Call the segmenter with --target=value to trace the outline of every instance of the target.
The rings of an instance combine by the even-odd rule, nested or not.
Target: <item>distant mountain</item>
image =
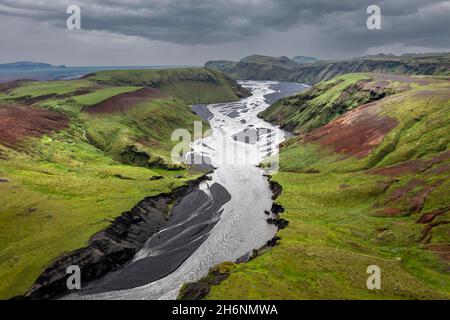
[[[407,54],[400,56],[385,54],[367,56],[344,60],[327,61],[321,60],[310,63],[299,63],[299,61],[309,61],[304,57],[295,61],[286,57],[271,57],[256,55],[247,57],[238,62],[228,61],[210,61],[206,63],[206,67],[218,70],[228,74],[235,79],[248,80],[260,80],[291,81],[312,84],[328,80],[336,76],[348,73],[353,73],[368,72],[398,74],[417,75],[450,75],[450,53],[431,53],[429,54]]]
[[[315,63],[321,60],[318,59],[313,57],[305,56],[296,56],[290,59],[294,61],[298,64],[308,64]]]
[[[255,54],[255,55],[248,56],[242,59],[241,62],[246,63],[256,63],[274,65],[281,67],[290,68],[294,68],[298,66],[298,63],[285,56],[277,57],[275,57],[260,55]]]
[[[66,80],[79,78],[91,73],[103,70],[129,70],[146,69],[177,68],[182,66],[100,66],[89,66],[69,67],[62,65],[57,66],[45,63],[40,63],[24,61],[19,61],[17,62],[0,64],[0,83],[4,82],[27,79],[32,80],[46,81],[51,80]]]
[[[65,66],[55,66],[50,64],[44,63],[40,63],[25,61],[19,61],[17,62],[1,64],[0,65],[0,70],[12,71],[29,70],[43,69],[56,68],[65,68]]]
[[[225,73],[236,79],[245,80],[272,80],[287,81],[292,75],[292,71],[301,66],[299,64],[285,56],[279,57],[274,57],[259,55],[252,55],[242,59],[238,62],[228,61],[210,61],[205,64],[205,66],[212,69],[216,69]]]
[[[348,73],[358,73],[365,72],[393,74],[412,75],[450,75],[450,53],[442,53],[440,54],[423,54],[419,55],[413,54],[399,56],[391,55],[380,55],[360,57],[347,60],[329,61],[320,61],[316,63],[302,66],[298,69],[294,70],[290,80],[304,83],[313,84],[331,79],[336,76]]]

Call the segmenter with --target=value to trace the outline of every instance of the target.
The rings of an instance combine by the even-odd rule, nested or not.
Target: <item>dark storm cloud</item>
[[[223,59],[237,60],[247,55],[257,53],[278,56],[308,55],[326,59],[346,58],[383,52],[390,53],[450,51],[450,0],[146,0],[0,0],[0,63],[21,60],[41,61],[56,64],[87,65],[202,65],[206,60]],[[82,31],[70,31],[66,29],[66,8],[72,4],[80,5],[82,12]],[[371,3],[381,6],[383,21],[382,30],[368,30],[366,26],[366,9]]]
[[[389,43],[405,43],[417,46],[441,47],[448,44],[450,29],[450,1],[418,0],[391,0],[387,1],[355,0],[334,1],[326,0],[154,0],[147,1],[139,0],[122,1],[110,0],[51,1],[21,0],[0,0],[0,14],[24,17],[41,21],[49,21],[55,25],[64,26],[65,20],[65,8],[71,4],[78,4],[82,10],[82,28],[89,30],[100,30],[130,36],[139,36],[152,40],[158,40],[181,44],[215,44],[242,41],[269,31],[278,31],[282,32],[294,27],[312,27],[329,35],[334,40],[349,42],[349,46],[383,45]],[[382,9],[384,26],[382,31],[369,33],[365,26],[367,16],[365,10],[369,4],[378,4]]]

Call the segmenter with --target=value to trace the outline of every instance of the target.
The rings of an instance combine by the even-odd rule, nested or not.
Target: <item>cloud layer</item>
[[[294,49],[298,55],[307,53],[322,56],[330,56],[330,50],[335,51],[337,56],[352,56],[380,48],[415,48],[445,50],[449,49],[450,37],[450,0],[384,0],[376,2],[381,8],[383,17],[382,30],[371,31],[366,28],[366,8],[371,4],[376,4],[371,0],[345,0],[341,1],[319,0],[132,0],[125,1],[113,0],[58,0],[54,1],[36,0],[0,0],[0,28],[12,30],[28,24],[35,25],[35,33],[39,34],[39,29],[61,33],[65,27],[66,7],[72,4],[80,5],[82,12],[82,26],[86,38],[92,37],[92,33],[104,35],[105,39],[117,40],[127,38],[132,42],[138,37],[141,41],[161,46],[180,46],[189,52],[188,48],[201,47],[210,52],[232,48],[236,51],[246,51],[250,44],[266,53],[282,51],[272,48],[274,44],[286,47],[286,56]],[[224,56],[231,56],[232,52],[224,51]],[[46,37],[42,32],[39,37]]]

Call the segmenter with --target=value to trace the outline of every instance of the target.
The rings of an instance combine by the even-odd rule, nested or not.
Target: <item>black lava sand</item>
[[[162,230],[150,238],[143,249],[143,258],[134,261],[117,271],[109,274],[81,291],[82,295],[99,293],[133,288],[145,285],[162,278],[176,270],[207,238],[209,233],[220,219],[221,209],[224,204],[231,200],[231,196],[220,184],[216,183],[209,187],[209,195],[201,190],[193,191],[182,199],[177,205],[172,208],[169,224]]]

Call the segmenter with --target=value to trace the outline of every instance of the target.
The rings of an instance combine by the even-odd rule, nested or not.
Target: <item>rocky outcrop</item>
[[[211,269],[206,277],[201,279],[197,282],[185,284],[181,289],[178,299],[181,300],[200,300],[207,296],[210,291],[211,286],[220,284],[223,281],[229,276],[234,263],[229,262],[225,262],[212,268]]]
[[[280,214],[284,212],[284,208],[280,205],[274,202],[271,208],[271,212],[273,216],[268,218],[266,221],[270,224],[275,225],[278,229],[279,230],[283,229],[287,227],[289,223],[288,221],[280,217]],[[280,196],[283,190],[282,186],[278,183],[278,182],[270,180],[270,176],[269,179],[269,186],[272,191],[273,194],[272,199],[275,200]],[[275,244],[271,246],[273,246],[277,243],[275,239]]]
[[[150,237],[162,228],[168,223],[168,214],[172,205],[197,188],[200,183],[207,179],[207,175],[201,177],[175,189],[171,192],[145,198],[129,211],[124,213],[114,220],[109,227],[93,236],[89,242],[88,246],[66,254],[55,260],[38,278],[30,290],[25,294],[24,299],[50,299],[59,297],[67,292],[66,282],[68,277],[66,270],[71,264],[80,267],[82,284],[86,283],[99,278],[109,272],[116,270],[132,259]]]

